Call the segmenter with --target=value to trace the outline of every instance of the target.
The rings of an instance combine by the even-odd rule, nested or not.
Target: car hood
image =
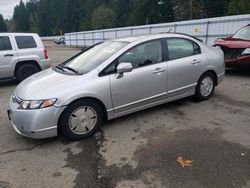
[[[221,39],[217,39],[215,43],[216,43],[216,45],[225,47],[230,48],[242,48],[240,49],[246,48],[250,48],[250,42],[249,40],[245,40],[233,38],[219,38]]]
[[[59,73],[51,69],[47,69],[28,78],[22,82],[18,85],[15,91],[15,94],[20,98],[26,100],[30,100],[47,99],[51,98],[56,97],[59,92],[66,88],[70,88],[75,81],[85,76],[81,76],[69,75]]]

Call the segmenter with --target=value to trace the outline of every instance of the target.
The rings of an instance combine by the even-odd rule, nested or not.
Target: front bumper
[[[250,68],[250,55],[246,55],[248,56],[241,56],[237,58],[233,59],[225,59],[225,66],[228,68]]]
[[[58,107],[52,106],[47,108],[34,110],[20,110],[18,109],[19,105],[11,100],[10,103],[8,112],[11,123],[14,129],[17,133],[26,137],[37,139],[41,139],[46,138],[57,136],[57,125],[60,115],[66,107]]]

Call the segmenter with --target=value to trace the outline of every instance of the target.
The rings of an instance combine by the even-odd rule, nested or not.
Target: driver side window
[[[144,43],[132,48],[109,65],[101,75],[106,75],[111,74],[116,72],[116,68],[119,63],[126,62],[131,63],[133,67],[133,69],[162,62],[163,61],[162,50],[161,40],[156,40]]]
[[[133,69],[141,67],[158,63],[162,62],[162,50],[161,41],[159,40],[154,40],[156,41],[152,41],[145,43],[144,43],[133,48],[124,54],[119,58],[118,59],[118,64],[123,62],[127,62],[132,63]]]

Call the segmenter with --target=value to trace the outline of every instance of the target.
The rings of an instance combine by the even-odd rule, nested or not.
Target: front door
[[[117,59],[117,63],[128,62],[132,63],[133,67],[132,72],[125,73],[120,77],[115,74],[110,75],[111,91],[114,110],[115,113],[125,112],[131,110],[135,109],[154,102],[162,99],[166,98],[167,88],[167,66],[166,62],[163,62],[162,47],[161,39],[148,42],[144,43],[132,48],[119,58]]]

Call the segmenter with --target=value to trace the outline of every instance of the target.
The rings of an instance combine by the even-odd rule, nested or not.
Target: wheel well
[[[34,65],[39,69],[37,70],[41,71],[41,68],[37,62],[33,60],[29,60],[31,61],[21,61],[17,63],[15,67],[14,75],[16,78],[16,73],[19,67],[25,64],[30,64]]]
[[[99,104],[103,111],[104,118],[104,122],[108,120],[107,110],[103,102],[98,99],[91,97],[82,97],[84,98],[77,99],[68,104],[69,105],[77,101],[79,101],[83,99],[86,99],[94,101]],[[63,113],[64,112],[62,112],[59,118],[60,121],[61,116]]]
[[[99,104],[103,111],[104,118],[104,122],[107,121],[108,117],[107,112],[107,110],[103,102],[98,99],[91,97],[86,97],[83,99],[87,99],[92,100],[98,103]]]
[[[216,72],[212,70],[211,70],[204,72],[203,75],[206,73],[208,73],[208,72],[213,74],[215,79],[215,84],[217,87],[218,83],[218,78]]]

